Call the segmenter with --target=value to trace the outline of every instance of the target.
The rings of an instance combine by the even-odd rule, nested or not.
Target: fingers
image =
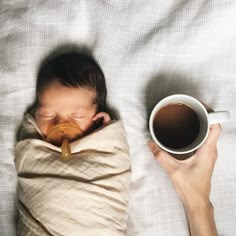
[[[196,156],[197,154],[200,159],[206,160],[206,157],[208,157],[207,159],[214,167],[214,164],[216,160],[218,155],[217,152],[217,143],[219,136],[221,132],[221,125],[219,124],[212,124],[210,128],[209,134],[204,144],[196,151]]]
[[[99,119],[103,119],[103,124],[105,124],[111,121],[111,119],[108,113],[104,112],[100,112],[96,114],[92,119],[94,121],[98,120]]]
[[[150,150],[153,154],[156,159],[158,160],[161,165],[166,171],[170,176],[176,169],[178,167],[178,163],[176,159],[171,156],[166,152],[158,147],[153,141],[150,141],[148,144]]]
[[[217,142],[221,132],[221,128],[222,129],[220,124],[213,124],[210,126],[210,130],[207,138],[204,144],[204,146],[210,145],[211,146],[216,146]]]
[[[210,127],[210,131],[207,139],[203,146],[204,149],[204,146],[216,146],[217,141],[219,137],[221,130],[221,125],[219,124],[212,124]],[[206,104],[201,101],[200,101],[204,106],[208,112],[213,112],[214,110]]]

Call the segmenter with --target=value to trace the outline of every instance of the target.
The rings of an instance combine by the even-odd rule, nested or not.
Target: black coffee
[[[199,119],[197,115],[192,108],[184,104],[178,103],[174,103],[161,108],[158,112],[155,117],[154,122],[154,131],[157,138],[162,144],[170,148],[176,149],[185,147],[191,144],[195,140],[199,133],[200,128],[200,124]]]

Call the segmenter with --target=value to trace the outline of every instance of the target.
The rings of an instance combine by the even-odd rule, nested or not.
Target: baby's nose
[[[58,117],[55,122],[55,125],[65,123],[71,123],[69,119],[65,117]]]

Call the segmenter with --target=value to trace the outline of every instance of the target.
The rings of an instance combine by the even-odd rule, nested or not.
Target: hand
[[[94,121],[99,120],[97,119],[102,119],[102,124],[106,124],[110,122],[111,120],[111,119],[108,113],[104,112],[100,112],[96,114],[95,115],[92,119]]]
[[[199,202],[204,201],[209,198],[211,183],[211,178],[217,156],[217,141],[220,134],[221,128],[220,124],[211,125],[209,134],[207,139],[205,142],[196,152],[191,158],[184,160],[178,160],[173,157],[166,152],[161,149],[152,141],[149,143],[149,147],[155,157],[166,171],[170,177],[173,183],[176,190],[185,204],[188,205],[194,202]]]
[[[154,156],[169,175],[177,192],[181,198],[189,219],[191,231],[191,235],[217,235],[214,221],[213,208],[209,198],[211,187],[211,179],[214,167],[217,157],[217,141],[221,131],[221,127],[218,123],[210,126],[210,131],[207,139],[203,145],[199,148],[193,156],[185,160],[177,160],[166,152],[161,149],[152,141],[149,143],[149,147]]]

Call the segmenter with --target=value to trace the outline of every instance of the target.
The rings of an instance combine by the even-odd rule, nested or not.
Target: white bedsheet
[[[17,0],[2,0],[0,4],[0,128],[0,149],[1,153],[0,164],[0,236],[15,236],[14,226],[16,217],[15,197],[16,191],[16,174],[13,162],[14,156],[13,152],[16,133],[24,112],[34,99],[35,76],[40,62],[50,51],[63,47],[84,45],[89,48],[103,69],[106,77],[108,89],[108,102],[119,114],[125,124],[131,153],[133,174],[130,195],[129,226],[127,235],[132,236],[154,236],[158,235],[173,236],[182,236],[189,235],[188,223],[181,203],[166,173],[153,158],[146,145],[150,137],[147,127],[148,114],[156,102],[162,97],[176,93],[183,93],[191,95],[203,101],[216,110],[230,110],[232,118],[230,122],[223,125],[223,130],[218,144],[219,154],[212,181],[212,190],[211,199],[214,205],[217,228],[220,236],[236,236],[236,230],[236,105],[235,100],[236,90],[236,32],[235,28],[236,16],[236,1],[198,0],[102,0],[98,1],[48,0],[37,1]]]

